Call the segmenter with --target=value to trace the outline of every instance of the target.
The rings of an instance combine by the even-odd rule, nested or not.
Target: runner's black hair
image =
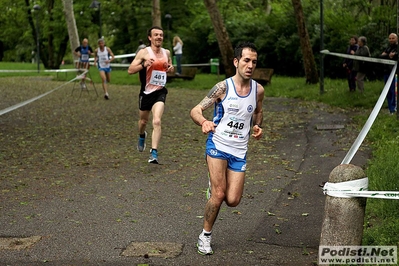
[[[245,42],[238,44],[235,49],[234,53],[234,57],[240,60],[242,56],[242,51],[244,48],[248,48],[257,53],[257,49],[255,45],[256,44],[254,44],[250,42]]]

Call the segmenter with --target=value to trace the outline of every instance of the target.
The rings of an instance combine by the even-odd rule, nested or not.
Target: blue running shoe
[[[145,140],[147,136],[147,132],[146,131],[144,132],[145,136],[144,138],[139,137],[138,143],[137,145],[137,149],[139,152],[143,152],[144,151],[146,147]]]
[[[148,161],[150,163],[157,164],[159,163],[158,160],[157,150],[151,149],[150,152],[150,154],[151,152],[150,157]]]

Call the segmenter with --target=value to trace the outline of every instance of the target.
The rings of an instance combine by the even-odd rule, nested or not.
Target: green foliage
[[[399,245],[399,239],[397,234],[399,231],[399,224],[397,220],[397,217],[391,216],[384,219],[377,219],[374,217],[368,217],[367,219],[368,221],[364,230],[363,245],[395,245],[395,246]],[[378,207],[373,204],[374,208]],[[370,205],[369,201],[367,204]],[[367,208],[370,209],[370,207]]]
[[[252,41],[257,45],[259,52],[259,67],[267,67],[274,68],[276,74],[301,77],[304,73],[298,34],[291,1],[238,0],[233,3],[228,0],[219,0],[217,3],[233,46],[242,41]],[[55,60],[60,57],[70,60],[71,56],[62,7],[62,1],[46,0],[41,1],[3,0],[0,4],[0,22],[3,27],[0,33],[0,46],[3,45],[4,55],[0,54],[4,61],[31,61],[31,52],[36,50],[34,29],[36,16],[32,9],[33,4],[41,4],[40,19],[41,39],[43,52],[48,55],[51,44]],[[396,1],[324,0],[324,48],[334,52],[344,53],[351,35],[366,35],[373,56],[378,56],[387,44],[387,37],[389,33],[396,30]],[[173,36],[178,34],[184,42],[183,63],[206,63],[212,58],[220,58],[220,53],[213,27],[203,1],[191,0],[161,0],[161,17],[162,25],[165,30],[165,47],[170,49]],[[115,54],[133,53],[137,47],[139,39],[147,40],[146,32],[152,25],[152,1],[142,0],[102,0],[101,5],[101,15],[102,29],[107,45],[111,47]],[[91,0],[74,1],[75,17],[80,39],[89,38],[89,43],[95,48],[98,37],[100,17],[100,10],[89,8]],[[317,64],[318,52],[320,48],[320,0],[315,0],[302,1],[307,27]],[[346,75],[342,68],[342,58],[324,56],[325,76],[333,78],[342,78]],[[376,79],[381,77],[380,68],[376,67],[368,78]],[[271,2],[271,14],[267,13],[267,2]],[[172,18],[169,22],[165,18],[165,14],[171,14]],[[67,44],[66,54],[61,49],[63,44]],[[49,34],[53,34],[53,44],[49,42]],[[53,3],[55,8],[48,10],[49,3]],[[31,5],[26,7],[26,1]]]

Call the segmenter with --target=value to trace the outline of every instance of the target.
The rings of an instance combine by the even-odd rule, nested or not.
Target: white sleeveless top
[[[110,68],[110,63],[105,63],[106,60],[109,60],[109,54],[106,46],[104,46],[104,51],[101,51],[99,47],[97,51],[97,52],[99,68]]]
[[[256,108],[257,100],[257,82],[251,79],[250,90],[247,96],[239,96],[236,91],[232,78],[230,78],[226,80],[227,86],[225,98],[220,102],[215,104],[214,116],[213,121],[217,126],[214,133],[212,132],[208,135],[208,139],[213,143],[215,148],[219,150],[230,154],[240,158],[245,158],[247,152],[247,148],[250,135],[250,131],[252,122],[252,116]]]

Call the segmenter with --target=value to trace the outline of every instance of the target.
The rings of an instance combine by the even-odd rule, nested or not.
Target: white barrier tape
[[[323,188],[323,193],[330,196],[343,198],[362,197],[368,198],[391,199],[399,199],[399,191],[368,191],[368,177],[361,179],[343,182],[337,183],[332,183],[326,182]]]
[[[13,73],[28,72],[39,72],[36,70],[0,70],[0,73]]]
[[[399,191],[368,191],[368,177],[361,179],[343,182],[337,183],[332,183],[326,182],[323,188],[323,193],[330,196],[344,198],[363,197],[368,198],[391,199],[399,199]]]
[[[330,55],[334,55],[340,57],[346,58],[353,59],[370,62],[386,64],[393,65],[395,65],[396,61],[392,60],[383,59],[377,58],[367,57],[351,55],[339,53],[330,52],[329,50],[323,50],[319,53]]]
[[[88,69],[57,69],[55,70],[43,70],[43,72],[50,72],[48,73],[54,72],[58,73],[59,72],[71,72],[84,71]],[[37,72],[37,70],[0,70],[0,73],[11,73],[28,72]]]
[[[354,192],[358,193],[360,191],[368,190],[368,179],[366,176],[366,178],[336,183],[332,183],[326,182],[324,186],[323,187],[323,192],[328,195],[338,197],[346,197],[348,198],[351,197],[346,195],[347,192]]]
[[[340,195],[345,195],[345,197],[360,197],[369,198],[388,199],[399,199],[399,192],[397,191],[349,191],[345,192],[341,192],[343,193]],[[337,197],[344,197],[342,196],[334,196]]]
[[[85,71],[88,69],[78,69],[74,68],[76,69],[65,69],[49,70],[44,70],[44,72],[51,72],[49,73],[53,72],[57,73],[62,72],[74,72],[81,71]]]
[[[369,131],[383,105],[391,84],[395,76],[397,65],[397,61],[388,60],[366,57],[362,57],[344,54],[332,53],[327,50],[322,50],[320,53],[358,60],[394,65],[389,77],[382,91],[378,100],[369,117],[355,141],[343,160],[341,164],[349,164]],[[331,183],[327,182],[323,187],[323,192],[329,196],[345,198],[360,197],[372,198],[389,199],[399,199],[399,191],[368,191],[368,178],[364,178],[362,179],[337,183]]]
[[[198,64],[181,64],[182,67],[190,67],[188,66],[195,67],[204,66],[219,65],[218,63],[214,64],[208,63],[200,63]],[[115,63],[111,63],[111,67],[128,67],[131,65],[129,64]],[[174,66],[176,66],[175,64]]]
[[[350,149],[341,163],[342,164],[349,164],[353,158],[363,141],[369,131],[375,120],[385,100],[387,94],[396,72],[397,64],[395,64],[385,85],[376,104],[366,122],[355,141]]]
[[[130,53],[132,54],[128,54],[116,55],[113,57],[116,59],[120,58],[135,57],[136,55],[136,53]],[[94,58],[89,58],[89,61],[94,61]]]
[[[9,107],[0,111],[0,116],[4,114],[19,108],[37,100],[53,92],[70,83],[80,78],[88,72],[88,70],[85,70],[85,72],[71,80],[49,91],[45,93],[35,97],[23,102],[17,104]]]

